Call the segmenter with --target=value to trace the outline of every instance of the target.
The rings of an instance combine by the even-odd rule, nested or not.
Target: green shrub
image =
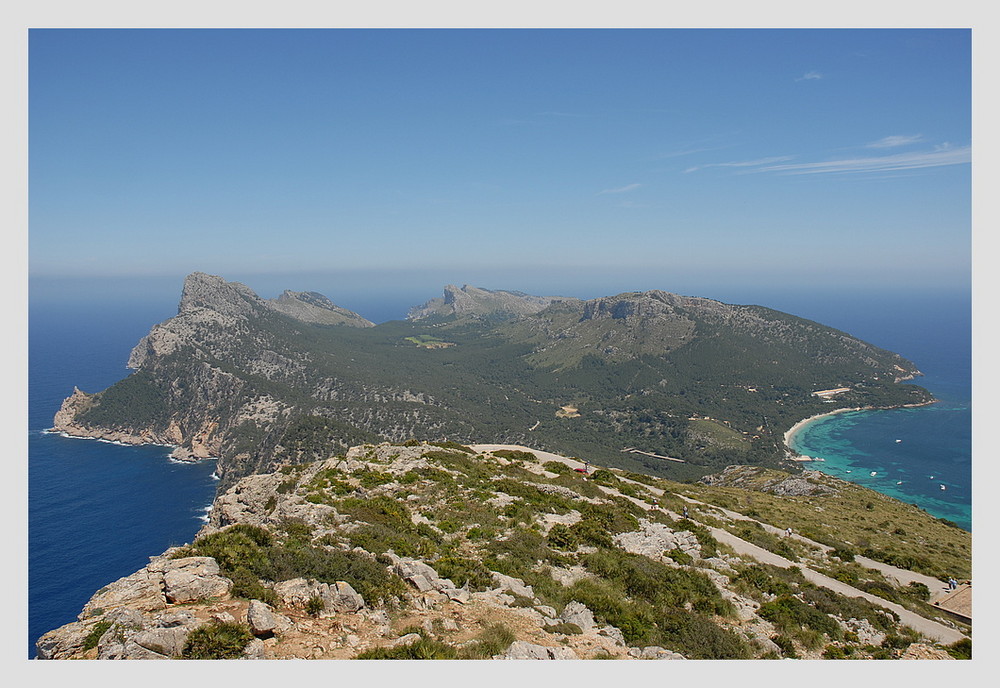
[[[905,594],[920,600],[927,601],[930,599],[930,590],[925,584],[915,581],[914,581],[901,591]]]
[[[545,626],[544,631],[551,633],[555,633],[569,635],[582,634],[583,632],[579,625],[573,623],[561,622],[556,624]]]
[[[458,659],[458,654],[455,648],[443,642],[425,637],[421,637],[420,639],[412,643],[391,648],[380,647],[367,650],[355,656],[355,659],[368,660],[423,660],[446,659]]]
[[[972,643],[971,639],[965,638],[950,645],[945,646],[945,650],[953,657],[957,659],[972,659]]]
[[[763,604],[758,610],[758,615],[762,618],[771,622],[784,633],[792,633],[801,628],[806,627],[826,635],[832,639],[838,639],[841,635],[840,627],[833,618],[809,605],[788,594],[783,594],[773,601]]]
[[[569,527],[570,533],[577,541],[589,545],[606,548],[613,548],[614,544],[606,529],[600,523],[593,519],[586,518]]]
[[[854,562],[856,554],[853,550],[846,548],[835,548],[830,553],[831,555],[836,557],[845,562]]]
[[[84,640],[83,645],[83,650],[88,650],[97,646],[101,638],[104,634],[111,626],[112,622],[108,620],[102,620],[95,623],[91,630]]]
[[[679,564],[686,565],[690,565],[693,561],[693,557],[678,548],[673,549],[662,553]]]
[[[417,557],[421,558],[431,556],[437,553],[440,537],[435,533],[433,538],[411,530],[400,531],[381,524],[362,524],[345,535],[352,547],[359,547],[375,554],[383,554],[391,549],[400,556]]]
[[[779,647],[783,656],[789,658],[797,658],[798,656],[795,649],[794,644],[790,639],[782,635],[776,635],[771,637],[772,642]]]
[[[463,659],[487,659],[505,652],[514,641],[516,637],[510,629],[501,624],[494,624],[488,626],[469,644],[461,648],[459,656]]]
[[[522,460],[535,461],[537,458],[535,454],[530,452],[518,450],[495,450],[491,453],[496,457],[505,458],[513,461]]]
[[[644,556],[615,549],[595,552],[584,557],[583,562],[588,570],[619,585],[630,597],[643,600],[655,606],[678,607],[690,603],[699,611],[712,614],[727,615],[733,612],[732,604],[723,599],[718,589],[705,574],[695,570],[673,568]]]
[[[228,577],[234,582],[231,591],[232,596],[247,599],[257,599],[273,606],[277,605],[279,601],[275,592],[271,589],[264,586],[260,581],[248,568],[242,566],[233,571],[228,573]]]
[[[592,473],[589,478],[592,482],[609,487],[620,488],[621,483],[618,477],[610,471],[606,469],[598,469]]]
[[[185,659],[238,659],[247,645],[253,638],[249,628],[241,624],[226,622],[212,621],[195,629],[188,634],[182,654]]]
[[[439,576],[452,580],[457,586],[461,587],[468,583],[470,590],[479,591],[491,588],[493,583],[490,571],[479,560],[452,555],[448,555],[440,558],[432,562],[433,567]]]
[[[843,659],[847,656],[844,648],[834,645],[828,645],[824,650],[822,654],[823,658],[828,659]]]
[[[552,526],[547,536],[547,540],[550,546],[560,549],[567,550],[574,550],[577,546],[578,540],[574,532],[568,526],[558,523]]]
[[[542,464],[544,469],[552,473],[555,473],[561,475],[566,475],[574,473],[573,469],[561,462],[557,461],[548,461]]]
[[[306,602],[305,611],[312,616],[318,616],[325,608],[325,602],[320,596],[313,596]]]

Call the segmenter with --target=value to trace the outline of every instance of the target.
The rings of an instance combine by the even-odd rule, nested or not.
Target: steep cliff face
[[[226,484],[247,473],[266,467],[278,445],[274,429],[293,407],[270,392],[301,383],[309,363],[307,354],[287,348],[285,341],[299,332],[296,328],[317,323],[371,327],[371,322],[333,304],[322,295],[286,293],[272,302],[262,299],[244,285],[202,273],[193,273],[185,280],[177,316],[155,326],[132,350],[127,365],[137,372],[106,391],[90,395],[77,390],[65,400],[55,417],[53,430],[76,436],[96,437],[129,443],[150,443],[176,445],[173,456],[180,459],[220,458],[218,473]]]
[[[817,573],[844,567],[822,544],[800,537],[792,544],[771,539],[768,552],[733,534],[768,527],[701,501],[710,488],[659,481],[637,482],[606,468],[587,473],[579,460],[516,447],[413,443],[355,446],[342,455],[244,478],[216,498],[209,521],[193,543],[151,558],[149,565],[102,588],[87,602],[76,621],[45,634],[36,642],[40,659],[296,658],[601,659],[894,658],[950,658],[937,644],[958,641],[966,629],[942,619],[931,619]],[[837,493],[864,489],[840,483],[838,489],[797,493],[807,509],[836,507]],[[878,577],[883,594],[905,599],[907,587],[855,566],[854,580]],[[815,482],[838,482],[817,474]]]

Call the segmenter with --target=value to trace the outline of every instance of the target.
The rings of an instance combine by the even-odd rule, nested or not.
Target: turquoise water
[[[807,425],[791,439],[791,449],[802,454],[826,459],[822,462],[810,462],[804,466],[856,483],[917,506],[937,517],[947,519],[971,531],[972,519],[971,315],[965,298],[942,298],[936,302],[925,298],[877,312],[855,311],[838,324],[836,316],[825,321],[879,346],[898,352],[915,362],[925,375],[912,381],[930,390],[939,401],[926,407],[890,410],[847,412],[822,418]]]
[[[968,531],[972,528],[971,497],[971,466],[968,448],[971,438],[968,407],[945,402],[926,407],[885,411],[866,411],[850,412],[822,418],[807,425],[791,439],[792,450],[805,455],[824,458],[823,462],[813,461],[804,466],[866,487],[919,507],[936,517],[948,519]]]

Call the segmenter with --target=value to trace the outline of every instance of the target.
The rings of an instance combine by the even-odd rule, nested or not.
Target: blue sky
[[[33,30],[29,37],[29,271],[34,280],[135,277],[168,283],[174,296],[183,274],[199,270],[246,282],[262,293],[287,287],[328,292],[380,278],[382,288],[411,284],[436,291],[446,282],[587,296],[649,287],[721,297],[740,287],[969,288],[971,257],[971,32],[957,30],[379,30]]]

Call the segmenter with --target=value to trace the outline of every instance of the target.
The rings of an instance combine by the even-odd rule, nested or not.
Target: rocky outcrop
[[[447,317],[515,317],[539,312],[555,302],[569,302],[576,303],[579,299],[544,296],[535,296],[516,291],[488,290],[466,285],[460,288],[454,285],[446,285],[444,289],[443,297],[432,299],[420,306],[411,308],[407,316],[407,320],[422,320],[432,316]]]
[[[652,522],[641,518],[639,522],[642,530],[622,533],[615,535],[614,540],[617,545],[626,551],[647,556],[654,559],[662,560],[665,553],[676,549],[696,559],[701,557],[701,547],[695,535],[688,531],[676,531],[661,523]]]
[[[505,653],[495,658],[506,660],[555,660],[578,659],[577,655],[569,648],[544,646],[524,641],[514,641]]]
[[[242,479],[216,499],[210,520],[192,546],[170,549],[139,570],[96,591],[74,622],[45,634],[36,643],[39,658],[166,659],[182,656],[223,623],[241,626],[241,658],[353,658],[375,649],[397,656],[418,652],[495,653],[494,659],[543,659],[606,658],[652,660],[723,656],[774,657],[788,654],[787,643],[777,644],[775,626],[759,611],[777,596],[755,582],[770,576],[759,567],[745,577],[751,562],[732,549],[703,560],[698,539],[667,512],[652,507],[666,483],[629,482],[629,514],[641,503],[649,507],[637,530],[613,534],[603,547],[547,540],[546,526],[601,528],[602,519],[620,523],[623,495],[610,486],[597,493],[582,474],[545,472],[538,454],[530,471],[492,454],[413,442],[356,446],[341,456]],[[886,612],[877,617],[858,602],[834,618],[844,632],[829,640],[851,648],[858,659],[878,648],[889,635]],[[502,481],[518,495],[517,519],[491,515],[486,497]],[[535,485],[559,486],[560,492],[523,493],[509,484],[514,474]],[[662,621],[641,611],[677,599]],[[511,644],[498,653],[497,634]],[[489,644],[478,639],[486,631],[494,634]],[[656,640],[671,647],[640,644]],[[495,530],[484,539],[484,524]],[[651,585],[664,585],[662,597]],[[533,505],[524,497],[539,494]]]
[[[699,482],[706,485],[724,487],[738,487],[781,496],[804,496],[830,494],[834,494],[838,491],[831,484],[831,478],[815,471],[803,471],[801,476],[794,476],[756,466],[732,465],[720,472],[702,477]]]
[[[290,317],[304,322],[327,325],[338,325],[358,327],[373,327],[374,323],[353,312],[336,305],[325,296],[316,292],[295,292],[286,290],[277,298],[266,301],[267,305],[274,310]]]

